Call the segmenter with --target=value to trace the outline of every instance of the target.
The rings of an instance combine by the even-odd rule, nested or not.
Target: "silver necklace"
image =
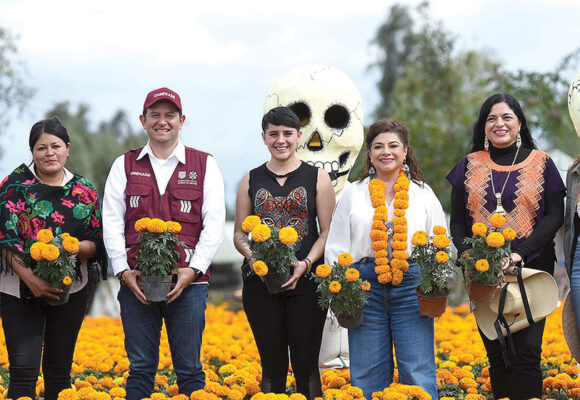
[[[492,190],[496,198],[497,204],[496,209],[494,213],[499,214],[505,216],[506,212],[502,205],[501,199],[505,188],[512,170],[515,163],[519,154],[520,146],[518,146],[516,153],[509,170],[501,191],[499,193],[495,191],[493,176],[492,166],[491,153],[489,153],[489,160],[490,178],[491,182]]]

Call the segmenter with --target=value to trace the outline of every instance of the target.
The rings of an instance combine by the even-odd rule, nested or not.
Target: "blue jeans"
[[[156,372],[158,368],[160,340],[163,319],[165,323],[174,370],[176,374],[179,393],[190,396],[193,391],[203,389],[205,385],[205,375],[203,371],[200,356],[202,341],[202,335],[205,325],[205,313],[208,290],[207,285],[195,284],[188,287],[182,292],[181,296],[169,304],[165,302],[159,302],[146,305],[140,303],[130,289],[122,285],[118,294],[121,311],[121,316],[125,337],[125,347],[130,362],[129,373],[126,386],[127,400],[137,400],[150,397],[154,389]]]
[[[412,263],[401,284],[396,286],[379,284],[374,270],[376,265],[373,259],[367,258],[353,265],[359,270],[362,279],[368,281],[371,285],[367,304],[364,307],[364,321],[358,328],[348,330],[349,344],[351,383],[363,390],[365,398],[371,399],[374,392],[381,391],[392,383],[394,370],[393,345],[395,349],[400,384],[421,386],[434,400],[438,398],[434,354],[434,328],[433,319],[419,315],[417,296],[415,290],[419,283],[420,268]]]
[[[578,240],[573,258],[572,268],[571,272],[570,281],[570,287],[572,300],[574,307],[577,322],[580,330],[580,240]]]

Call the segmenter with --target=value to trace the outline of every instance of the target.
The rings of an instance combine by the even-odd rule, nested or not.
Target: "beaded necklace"
[[[372,242],[371,246],[374,251],[376,264],[375,271],[378,276],[379,283],[397,285],[403,281],[403,273],[408,271],[409,265],[407,259],[407,221],[405,216],[409,203],[408,189],[410,183],[402,168],[394,185],[395,193],[394,206],[395,210],[392,225],[388,221],[388,210],[385,204],[386,199],[385,192],[385,182],[379,179],[374,179],[369,182],[369,189],[372,205],[375,210],[370,235]],[[392,245],[391,260],[389,264],[388,240],[391,235],[393,240]]]

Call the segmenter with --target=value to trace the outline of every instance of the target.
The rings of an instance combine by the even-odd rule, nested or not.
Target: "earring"
[[[489,149],[489,141],[487,137],[485,137],[484,142],[484,148],[487,152]]]
[[[406,159],[403,163],[402,168],[404,173],[407,178],[409,178],[409,176],[410,170],[408,165],[406,161]]]
[[[516,147],[519,148],[521,147],[522,143],[521,135],[519,131],[516,139]]]
[[[371,164],[371,166],[369,168],[368,173],[369,177],[373,178],[376,177],[376,171],[375,167]]]

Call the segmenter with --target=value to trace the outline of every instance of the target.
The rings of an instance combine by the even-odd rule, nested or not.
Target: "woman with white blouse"
[[[352,385],[362,389],[366,398],[370,400],[373,392],[380,391],[392,384],[394,371],[393,345],[395,349],[400,383],[420,386],[434,399],[438,398],[434,357],[434,336],[433,319],[420,315],[415,290],[419,285],[420,267],[407,258],[412,252],[411,236],[419,229],[430,233],[435,225],[446,226],[445,216],[439,201],[431,189],[425,182],[409,142],[408,131],[403,123],[389,119],[381,119],[370,126],[366,139],[367,154],[366,165],[368,171],[357,181],[347,187],[335,209],[325,249],[325,261],[329,264],[337,260],[340,254],[346,252],[353,256],[354,266],[360,273],[361,279],[366,280],[371,284],[368,301],[364,308],[364,319],[361,325],[349,331],[350,372]]]

